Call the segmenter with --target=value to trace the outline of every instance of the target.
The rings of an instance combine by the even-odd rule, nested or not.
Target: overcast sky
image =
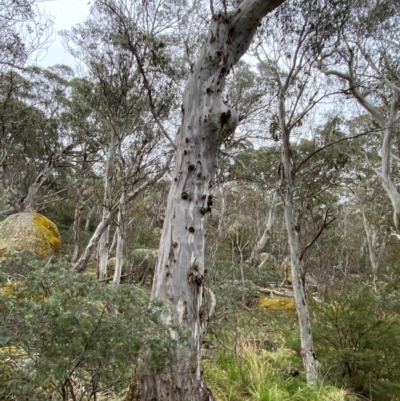
[[[47,14],[51,15],[54,19],[54,29],[57,31],[68,29],[72,26],[83,21],[88,14],[90,6],[89,0],[52,0],[40,4],[41,8],[44,8]],[[42,56],[38,63],[40,66],[45,67],[51,66],[57,64],[65,64],[73,66],[75,64],[74,60],[64,49],[61,42],[61,39],[57,33],[54,43],[49,48],[46,54]]]

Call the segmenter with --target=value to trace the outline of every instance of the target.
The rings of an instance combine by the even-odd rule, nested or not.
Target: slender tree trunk
[[[278,201],[278,193],[275,191],[270,208],[267,222],[266,227],[261,237],[253,247],[249,261],[252,266],[256,266],[261,267],[260,256],[272,234],[272,229],[275,222],[276,209]]]
[[[77,261],[79,253],[80,237],[80,226],[84,200],[85,183],[84,181],[78,191],[78,195],[77,202],[75,208],[73,228],[74,236],[74,247],[71,262],[74,263]]]
[[[85,224],[85,228],[84,229],[85,231],[89,231],[91,219],[93,215],[95,207],[93,206],[89,209]]]
[[[364,97],[359,89],[359,85],[356,80],[351,69],[353,65],[349,65],[350,74],[346,74],[337,70],[330,69],[328,70],[321,64],[320,68],[328,75],[334,75],[346,81],[350,84],[350,90],[357,102],[377,121],[381,128],[384,135],[383,138],[381,154],[382,160],[382,172],[377,174],[381,177],[383,187],[392,203],[393,209],[393,219],[397,231],[400,232],[400,194],[397,189],[392,180],[391,173],[391,146],[395,128],[394,125],[398,115],[398,110],[400,103],[400,93],[397,87],[390,85],[392,94],[389,112],[385,114],[377,107],[372,104]]]
[[[284,203],[285,216],[290,252],[293,287],[294,297],[298,316],[301,345],[301,353],[307,381],[310,385],[316,383],[319,378],[319,364],[314,349],[309,313],[306,300],[305,288],[305,284],[303,280],[303,265],[300,259],[300,249],[298,235],[298,229],[296,230],[294,211],[294,205],[293,186],[290,141],[290,135],[287,131],[285,123],[284,99],[280,99],[280,111],[279,116],[282,135],[282,155],[281,178],[281,187]]]
[[[85,271],[89,260],[104,231],[107,229],[111,221],[113,214],[111,213],[106,219],[102,219],[98,225],[89,242],[84,251],[76,263],[75,267],[77,271],[81,272]]]
[[[152,297],[171,302],[170,312],[162,317],[165,323],[179,324],[187,328],[188,336],[185,343],[175,351],[173,359],[167,367],[160,372],[149,372],[144,368],[134,387],[130,399],[144,401],[206,401],[214,399],[203,383],[200,367],[201,328],[204,315],[201,309],[203,293],[204,269],[205,224],[213,202],[211,193],[217,162],[217,153],[219,144],[223,138],[233,135],[238,122],[237,112],[224,103],[221,97],[225,84],[226,76],[248,48],[262,17],[283,2],[283,0],[245,0],[235,12],[228,14],[219,13],[213,16],[208,34],[199,56],[185,88],[183,99],[183,113],[181,129],[176,141],[176,162],[166,208],[166,216],[163,228],[156,271],[153,282]]]
[[[118,230],[116,229],[114,232],[113,238],[109,249],[109,253],[112,254],[114,251],[116,247],[117,243]]]
[[[113,284],[119,285],[122,271],[123,263],[123,255],[125,239],[125,223],[126,207],[125,203],[126,197],[126,193],[125,188],[122,192],[120,200],[120,205],[118,215],[117,237],[116,254],[116,261],[114,275],[113,280]]]
[[[97,258],[97,264],[98,280],[100,281],[107,277],[107,270],[109,251],[109,234],[110,228],[109,224],[108,224],[101,235],[98,243]],[[112,213],[104,206],[103,211],[102,221],[107,221]]]
[[[88,262],[91,256],[94,249],[98,243],[104,231],[106,230],[115,214],[118,209],[116,207],[112,207],[110,213],[107,218],[101,220],[97,227],[84,251],[78,261],[76,262],[75,267],[78,272],[82,272],[86,270]],[[156,174],[154,178],[145,182],[130,192],[126,196],[125,205],[127,205],[135,199],[141,193],[148,187],[159,180],[164,177],[168,169],[171,160],[171,156],[167,156],[165,164],[163,168]]]
[[[104,195],[102,217],[102,221],[108,220],[111,214],[112,192],[112,178],[114,169],[115,157],[115,139],[113,134],[111,138],[107,158],[104,179]],[[102,234],[98,243],[97,262],[98,280],[102,280],[107,277],[107,269],[109,254],[109,225],[107,225]]]
[[[390,115],[389,121],[387,121],[387,126],[384,130],[384,135],[381,154],[382,158],[382,172],[381,174],[383,187],[390,199],[393,207],[393,218],[394,222],[397,232],[400,232],[400,195],[397,189],[392,180],[391,175],[391,148],[392,140],[394,133],[394,126],[395,118],[397,114],[396,109],[393,105],[398,103],[393,101],[392,104],[392,109]]]
[[[379,237],[377,229],[369,224],[365,215],[364,210],[362,213],[363,217],[364,227],[366,234],[370,260],[372,273],[373,277],[373,288],[376,293],[378,290],[378,273],[380,262],[383,256],[385,247],[385,243],[383,240],[380,245]]]

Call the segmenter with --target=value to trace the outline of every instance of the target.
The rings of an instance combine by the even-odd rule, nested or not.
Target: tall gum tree
[[[272,100],[269,112],[271,121],[269,134],[273,140],[281,143],[281,160],[278,170],[281,181],[278,191],[283,203],[290,256],[290,262],[294,296],[299,326],[302,358],[308,384],[315,384],[320,378],[319,364],[316,354],[313,341],[310,316],[307,304],[307,297],[305,285],[306,277],[305,253],[317,240],[326,226],[334,220],[328,221],[328,213],[324,217],[320,228],[307,245],[303,244],[310,233],[300,229],[304,222],[302,218],[299,181],[307,176],[304,166],[311,157],[312,153],[297,165],[294,155],[296,139],[310,136],[310,130],[303,127],[318,113],[319,104],[334,94],[325,84],[325,77],[316,68],[319,50],[323,43],[323,38],[316,37],[315,31],[325,24],[326,13],[316,1],[288,1],[276,14],[276,18],[264,26],[253,46],[253,53],[259,63],[258,68],[270,87],[269,94]],[[302,201],[310,210],[313,198]],[[267,37],[273,39],[267,41]]]
[[[135,384],[131,399],[145,401],[198,401],[213,400],[212,393],[203,385],[200,368],[200,352],[202,320],[205,315],[202,311],[203,281],[205,272],[204,263],[205,229],[208,214],[211,209],[213,201],[211,193],[217,162],[218,147],[222,139],[233,134],[238,123],[238,116],[235,110],[223,102],[222,96],[226,77],[247,50],[259,24],[263,17],[280,5],[285,0],[246,0],[233,12],[214,12],[206,39],[187,82],[183,96],[181,129],[176,139],[176,162],[166,208],[166,215],[162,233],[158,260],[152,288],[152,298],[171,302],[170,312],[162,317],[165,323],[179,324],[188,329],[188,337],[183,346],[176,350],[172,360],[161,372],[142,372]]]
[[[319,61],[319,67],[326,75],[336,77],[342,85],[342,91],[344,95],[352,97],[360,107],[370,115],[382,133],[381,161],[381,170],[376,172],[381,179],[383,187],[392,203],[394,225],[400,233],[400,193],[397,186],[392,177],[392,162],[399,159],[398,155],[393,154],[392,142],[396,135],[399,118],[400,100],[400,83],[399,58],[400,42],[398,38],[398,26],[400,19],[400,6],[398,2],[389,0],[380,1],[374,0],[367,2],[352,0],[348,5],[348,10],[341,19],[346,22],[336,23],[335,31],[331,34],[333,43],[323,51]]]

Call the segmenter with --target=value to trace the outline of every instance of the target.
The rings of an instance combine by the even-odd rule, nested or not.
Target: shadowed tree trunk
[[[85,181],[83,181],[77,192],[77,200],[75,208],[73,228],[74,238],[74,247],[71,262],[75,263],[78,258],[79,254],[80,236],[80,227],[82,212],[84,204]]]
[[[208,34],[193,70],[186,85],[183,97],[183,112],[181,128],[176,141],[176,163],[167,203],[166,212],[152,292],[152,298],[168,301],[172,304],[169,313],[162,316],[163,322],[182,325],[188,330],[188,338],[184,345],[176,350],[172,361],[163,371],[158,373],[143,371],[132,389],[128,399],[146,401],[205,401],[214,399],[203,383],[200,368],[200,350],[202,321],[205,315],[202,311],[203,283],[205,271],[204,266],[205,229],[208,214],[213,204],[213,198],[211,194],[217,163],[217,150],[222,139],[233,134],[238,122],[238,115],[230,106],[224,103],[221,97],[225,84],[226,77],[248,48],[258,26],[263,17],[285,0],[246,0],[232,13],[220,13],[213,15]]]

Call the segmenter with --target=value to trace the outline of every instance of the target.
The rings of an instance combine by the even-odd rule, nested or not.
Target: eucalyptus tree
[[[39,8],[38,4],[41,0],[0,0],[0,70],[2,73],[10,69],[23,69],[27,62],[31,62],[40,55],[40,51],[44,50],[51,42],[53,38],[53,24],[52,19],[48,16]]]
[[[400,100],[400,81],[399,56],[400,45],[397,28],[400,20],[400,6],[398,2],[389,0],[365,2],[354,0],[346,3],[343,15],[336,23],[330,25],[331,35],[329,45],[325,47],[319,61],[319,67],[328,77],[336,77],[340,83],[343,94],[353,99],[363,112],[369,113],[372,118],[375,129],[381,131],[382,135],[381,158],[381,170],[376,172],[381,179],[384,188],[391,201],[394,212],[393,220],[397,230],[400,231],[400,195],[396,185],[392,178],[392,162],[398,160],[398,155],[393,155],[394,151],[392,143],[398,127]]]
[[[318,59],[319,48],[324,42],[314,33],[324,26],[327,12],[318,1],[304,2],[290,1],[277,11],[275,17],[265,23],[253,47],[253,54],[257,58],[259,71],[268,80],[270,89],[264,96],[274,99],[270,112],[270,139],[281,144],[281,158],[277,171],[280,181],[278,192],[283,202],[290,255],[294,294],[299,323],[302,357],[308,383],[315,383],[319,377],[319,364],[314,350],[309,313],[307,305],[305,287],[305,271],[304,258],[307,251],[315,242],[321,234],[323,229],[333,221],[328,211],[323,215],[321,226],[307,244],[302,247],[301,239],[304,234],[301,225],[301,214],[295,212],[300,210],[297,184],[309,189],[310,187],[299,181],[311,156],[303,162],[297,162],[295,155],[296,149],[309,135],[310,115],[318,116],[317,107],[333,93],[326,85],[325,78],[316,68]],[[336,5],[332,4],[334,10]]]
[[[77,263],[78,270],[84,269],[91,252],[98,239],[98,274],[100,281],[106,277],[109,254],[109,225],[118,208],[114,205],[119,204],[117,260],[118,272],[122,261],[122,246],[124,233],[123,222],[127,199],[131,199],[127,192],[138,189],[142,180],[146,180],[152,170],[151,159],[154,164],[162,153],[163,143],[161,139],[165,130],[160,121],[168,115],[173,102],[173,92],[161,82],[155,71],[168,67],[168,60],[163,55],[163,43],[146,36],[146,31],[132,21],[128,25],[115,10],[132,10],[133,3],[121,1],[96,1],[91,8],[91,13],[85,23],[75,27],[69,32],[62,33],[71,53],[86,64],[89,79],[93,81],[93,85],[90,102],[97,115],[105,135],[103,141],[105,148],[104,182],[102,219],[86,249]],[[149,79],[145,72],[151,75],[151,83],[160,87],[166,95],[162,101],[158,98],[150,103],[146,101],[146,94],[150,89]],[[132,52],[127,43],[131,41],[139,49],[147,49],[141,57]],[[132,15],[139,23],[144,11],[139,9],[138,14]],[[158,48],[158,57],[149,58]],[[104,26],[108,26],[110,30],[104,30]]]
[[[7,200],[9,207],[3,208],[3,214],[22,211],[28,208],[38,208],[49,194],[38,194],[45,182],[49,183],[52,175],[57,168],[62,166],[75,144],[63,135],[60,119],[63,112],[69,86],[69,81],[67,77],[62,76],[62,71],[40,69],[35,67],[29,69],[28,77],[11,70],[1,76],[0,101],[2,105],[0,117],[1,131],[1,151],[0,155],[2,191]]]
[[[171,302],[171,310],[163,315],[163,321],[184,326],[188,333],[187,341],[177,350],[169,366],[159,372],[147,372],[139,377],[133,389],[132,399],[148,400],[152,399],[178,401],[210,400],[214,398],[204,385],[201,377],[200,362],[201,333],[205,314],[201,312],[203,292],[205,224],[207,220],[207,215],[213,204],[212,190],[217,162],[218,145],[225,138],[233,135],[239,119],[236,111],[222,100],[226,77],[247,50],[259,24],[265,16],[284,1],[246,0],[233,10],[227,9],[225,1],[223,11],[216,11],[211,1],[211,20],[208,32],[184,90],[182,109],[182,121],[176,141],[176,160],[171,187],[168,198],[166,212],[152,292],[152,297]],[[178,333],[172,332],[173,337],[177,337]]]

